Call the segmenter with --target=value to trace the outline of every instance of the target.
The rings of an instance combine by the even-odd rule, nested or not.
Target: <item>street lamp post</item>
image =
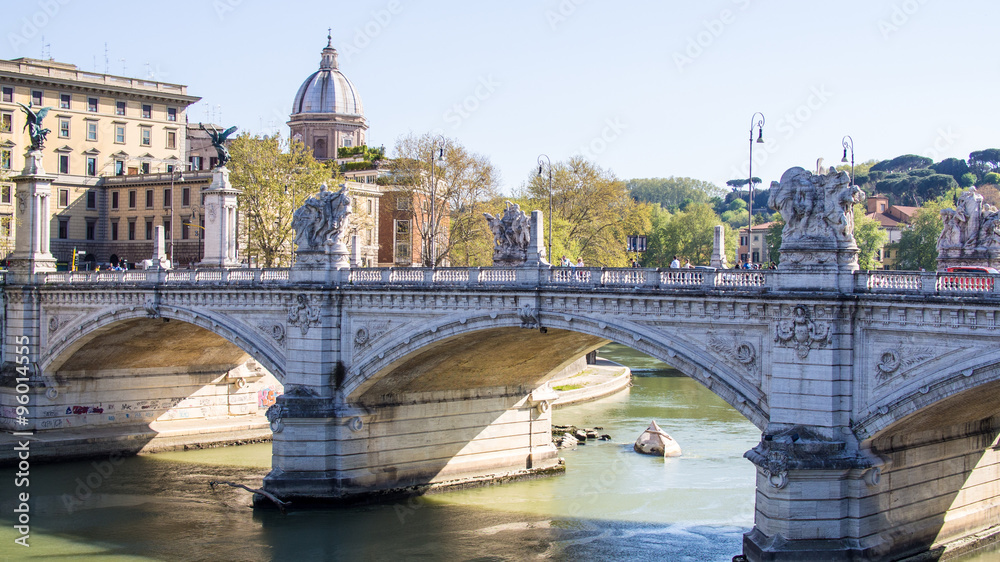
[[[548,221],[548,254],[547,256],[550,262],[554,263],[552,253],[552,224],[553,220],[552,201],[552,172],[551,161],[547,155],[543,154],[538,157],[539,170],[537,175],[541,176],[543,168],[542,157],[546,160],[548,168],[548,196],[549,200]]]
[[[435,160],[439,161],[439,165],[443,165],[443,154],[445,143],[443,135],[439,135],[432,146],[430,166],[431,188],[430,221],[428,229],[430,236],[430,255],[431,267],[436,267],[436,182],[434,176],[434,168]],[[435,152],[437,152],[437,158],[435,158]]]
[[[843,164],[848,162],[847,158],[848,148],[850,151],[851,177],[851,185],[854,184],[854,153],[853,138],[849,135],[845,135],[842,140],[842,144],[844,149],[843,157],[841,161]]]
[[[752,265],[753,261],[752,246],[753,194],[753,176],[752,172],[753,162],[753,149],[755,142],[753,132],[755,125],[758,130],[758,135],[755,143],[763,143],[762,134],[762,129],[765,119],[761,112],[756,112],[752,115],[750,128],[749,145],[749,177],[748,181],[749,189],[748,213],[749,211],[748,230],[748,265]],[[759,114],[760,118],[756,119]]]

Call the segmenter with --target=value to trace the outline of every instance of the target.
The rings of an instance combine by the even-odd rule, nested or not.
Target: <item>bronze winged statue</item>
[[[210,124],[211,130],[205,127],[203,124],[199,123],[200,128],[208,133],[212,140],[213,147],[217,150],[218,156],[218,163],[216,168],[224,166],[230,161],[231,156],[225,144],[229,137],[238,129],[235,125],[221,132],[215,126]]]
[[[28,130],[31,142],[30,147],[31,151],[39,150],[43,147],[46,137],[50,130],[42,127],[42,121],[51,108],[46,106],[35,111],[32,110],[33,104],[29,102],[28,107],[18,101],[18,104],[26,114],[27,120],[25,127]]]

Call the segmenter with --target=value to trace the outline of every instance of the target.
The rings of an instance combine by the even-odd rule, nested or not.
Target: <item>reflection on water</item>
[[[562,453],[568,467],[565,475],[475,489],[442,493],[388,505],[281,513],[249,510],[250,493],[227,487],[210,490],[206,482],[227,479],[257,486],[270,467],[269,444],[151,455],[128,459],[116,465],[90,461],[33,467],[31,476],[32,512],[31,549],[12,545],[16,535],[11,526],[14,492],[10,478],[0,484],[0,555],[26,559],[69,556],[84,560],[266,560],[289,559],[362,560],[522,560],[532,558],[581,561],[621,559],[728,560],[741,549],[742,534],[753,526],[754,469],[741,455],[759,440],[758,430],[708,390],[647,357],[620,346],[608,346],[601,355],[638,369],[631,390],[594,402],[557,409],[555,423],[602,427],[614,440],[588,444]],[[657,420],[683,447],[684,456],[668,459],[636,455],[630,446],[652,418]]]

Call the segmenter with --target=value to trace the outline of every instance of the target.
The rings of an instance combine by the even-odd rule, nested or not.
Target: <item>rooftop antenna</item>
[[[152,79],[152,73],[150,64],[147,60],[147,62],[145,62],[146,74],[146,78],[148,79]]]
[[[51,48],[50,44],[45,42],[44,34],[41,37],[42,47],[41,56],[42,60],[47,59],[51,60]]]
[[[122,65],[122,76],[127,76],[127,71],[126,60],[125,58],[121,58],[119,59]]]
[[[110,70],[109,65],[109,54],[108,45],[105,41],[104,48],[104,74],[108,74]]]

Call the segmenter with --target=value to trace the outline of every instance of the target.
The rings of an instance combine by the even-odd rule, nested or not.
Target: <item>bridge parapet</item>
[[[808,290],[812,287],[794,287],[782,279],[786,272],[771,270],[709,270],[630,268],[567,268],[472,267],[468,268],[370,268],[350,270],[345,276],[347,285],[374,287],[457,287],[480,288],[484,286],[513,289],[562,287],[580,289],[626,289],[643,290],[699,289],[738,292],[755,291],[777,293],[790,290]],[[185,270],[145,270],[82,272],[51,272],[28,275],[0,272],[0,284],[159,284],[294,285],[297,281],[290,268],[209,268]],[[859,271],[854,273],[854,284],[849,292],[855,294],[970,296],[981,298],[1000,298],[1000,275],[980,273],[893,271]]]

